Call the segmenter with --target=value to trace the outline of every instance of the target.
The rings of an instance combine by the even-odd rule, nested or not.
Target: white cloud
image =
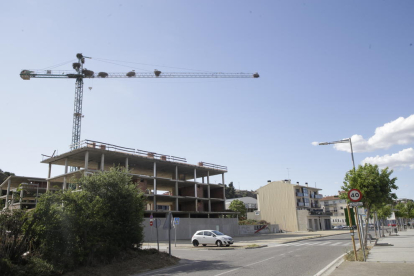
[[[366,152],[373,151],[381,149],[387,149],[394,145],[402,145],[409,144],[414,142],[414,114],[406,118],[401,117],[395,120],[385,124],[381,127],[377,127],[374,135],[367,140],[363,138],[363,136],[355,134],[351,137],[352,141],[353,151],[356,152]],[[348,143],[342,144],[335,144],[334,148],[341,151],[345,151],[350,152],[350,147]]]
[[[313,142],[311,143],[314,147],[315,146],[319,145],[319,142]]]
[[[380,167],[382,168],[387,167],[391,168],[402,167],[409,167],[410,169],[414,169],[414,149],[412,148],[407,148],[397,153],[389,155],[389,154],[382,156],[368,157],[364,159],[361,163],[363,164],[367,163],[376,164]]]

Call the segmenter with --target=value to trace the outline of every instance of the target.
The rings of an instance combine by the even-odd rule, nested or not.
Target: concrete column
[[[224,172],[222,175],[223,192],[223,196],[224,200],[223,205],[224,203],[224,210],[226,210],[226,206],[225,202],[226,198],[225,193],[225,185]]]
[[[49,178],[51,177],[51,169],[52,165],[50,162],[49,164],[48,178],[47,183],[47,191],[49,191],[50,187],[50,182]]]
[[[196,182],[196,179],[197,178],[196,173],[196,169],[194,169],[194,181]],[[195,197],[197,197],[197,183],[196,183],[195,184]],[[197,211],[197,206],[196,209]]]
[[[89,163],[89,151],[86,151],[85,154],[85,167],[84,165],[85,169],[84,174],[86,177]]]
[[[207,176],[208,192],[208,200],[209,198],[208,205],[208,211],[211,212],[211,201],[210,188],[209,173],[209,171],[207,171]]]
[[[222,183],[224,186],[225,183],[224,172],[222,175]]]
[[[67,182],[66,175],[63,179],[63,190],[66,190],[67,188]]]
[[[154,184],[154,207],[153,207],[156,212],[157,210],[157,201],[156,201],[157,187],[156,178],[155,178],[157,175],[156,166],[156,162],[154,162],[153,168]]]
[[[204,175],[202,178],[202,183],[206,183],[204,181]]]
[[[198,201],[199,200],[195,199],[195,211],[198,212]]]
[[[100,170],[103,171],[104,171],[104,156],[105,158],[104,153],[102,153],[101,157],[101,161]]]
[[[14,202],[14,193],[12,192],[11,206],[13,206]]]
[[[129,168],[129,162],[128,158],[126,158],[125,163],[125,168],[128,172]]]
[[[178,166],[176,166],[175,169],[175,180],[176,178],[175,185],[175,196],[177,197],[179,195],[178,186]],[[178,198],[176,198],[176,211],[179,211],[178,200]]]
[[[10,190],[11,184],[11,178],[9,178],[8,181],[7,191],[6,198],[6,202],[5,207],[7,208],[9,207],[9,203],[8,202]]]
[[[20,200],[19,198],[20,205],[22,203],[23,193],[24,192],[23,189],[20,191]],[[20,207],[21,209],[21,206]]]
[[[68,172],[68,158],[66,158],[65,161],[65,174],[69,173]]]

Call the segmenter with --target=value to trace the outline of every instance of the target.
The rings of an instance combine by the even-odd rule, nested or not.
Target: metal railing
[[[324,211],[326,212],[320,211],[310,211],[309,214],[312,215],[323,215],[332,216],[332,212],[330,212]]]
[[[187,163],[186,158],[179,157],[162,154],[136,149],[118,146],[116,145],[86,139],[77,144],[72,144],[70,147],[71,149],[88,147],[89,148],[96,148],[104,150],[121,152],[133,154],[161,160],[166,161],[180,162]]]
[[[303,193],[297,192],[296,191],[296,196],[303,197]]]
[[[297,202],[297,206],[304,206],[305,203],[303,202]]]
[[[323,195],[319,194],[316,194],[315,197],[316,199],[320,199],[323,198]]]
[[[199,162],[199,166],[202,166],[210,168],[215,169],[226,171],[227,171],[227,166],[225,166],[209,163],[201,161]]]

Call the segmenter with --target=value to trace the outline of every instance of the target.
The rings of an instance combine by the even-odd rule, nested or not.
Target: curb
[[[268,245],[261,245],[263,246],[249,247],[243,248],[246,249],[255,249],[259,248],[268,247]]]
[[[314,276],[326,276],[330,275],[333,271],[335,269],[345,261],[343,257],[347,254],[345,253],[343,254],[329,264],[324,268],[315,274]]]
[[[216,249],[210,248],[205,249],[207,250],[235,250],[235,248],[227,247],[229,248],[214,248]]]

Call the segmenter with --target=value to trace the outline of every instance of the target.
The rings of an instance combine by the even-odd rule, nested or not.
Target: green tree
[[[383,204],[380,206],[376,206],[377,217],[381,220],[382,224],[382,234],[383,238],[385,236],[384,233],[385,222],[389,216],[390,217],[392,214],[392,208],[390,204]]]
[[[35,247],[43,259],[58,269],[66,271],[80,265],[93,263],[97,261],[105,263],[109,262],[121,252],[135,247],[139,247],[143,239],[143,228],[142,224],[145,200],[125,170],[118,168],[114,168],[109,171],[84,177],[79,180],[82,191],[73,192],[71,191],[47,193],[40,198],[34,214],[38,219],[32,234]]]
[[[241,201],[236,199],[232,201],[229,207],[229,209],[235,212],[239,212],[239,220],[244,220],[246,215],[247,210],[246,209],[245,204]]]
[[[0,184],[4,182],[5,181],[7,177],[14,175],[16,174],[10,172],[4,171],[3,172],[0,168]]]
[[[236,197],[236,193],[233,183],[234,182],[230,182],[228,187],[226,186],[225,190],[225,194],[226,198],[234,198]]]
[[[372,208],[376,206],[380,206],[384,203],[390,203],[394,199],[396,199],[396,195],[391,191],[399,188],[395,183],[398,178],[389,178],[394,171],[387,168],[379,170],[378,165],[366,164],[364,165],[359,165],[357,170],[351,170],[346,173],[342,188],[343,190],[347,192],[352,189],[359,189],[363,196],[362,201],[367,212],[367,216],[365,224],[365,231],[367,234],[368,228],[368,219],[370,216]],[[343,198],[347,198],[347,194],[345,193],[340,196]],[[365,246],[367,246],[367,235],[365,235]]]

